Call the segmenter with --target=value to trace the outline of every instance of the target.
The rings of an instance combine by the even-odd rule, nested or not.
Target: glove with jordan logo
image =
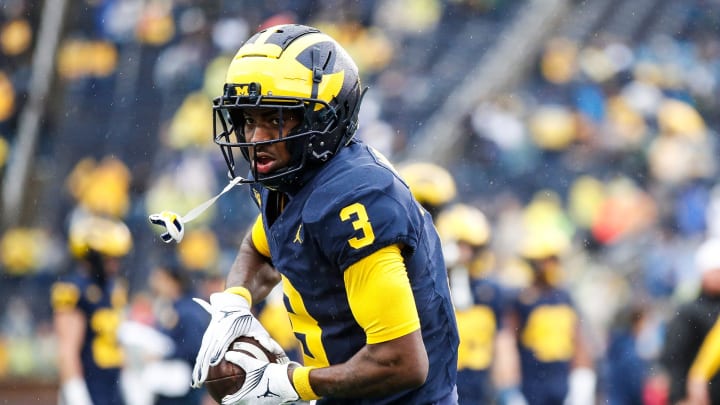
[[[225,353],[225,359],[241,367],[246,373],[245,381],[240,390],[233,394],[225,396],[222,400],[222,405],[244,405],[248,404],[274,405],[297,401],[300,397],[288,375],[288,367],[295,367],[300,365],[293,362],[283,364],[269,363],[235,351]]]
[[[210,303],[195,297],[194,301],[201,305],[211,316],[211,320],[204,334],[200,349],[197,355],[192,378],[192,387],[200,388],[208,376],[209,366],[218,364],[223,358],[230,344],[237,338],[241,336],[247,336],[252,337],[256,340],[266,349],[280,358],[287,357],[280,345],[272,338],[250,311],[250,304],[248,298],[230,291],[240,288],[242,294],[250,296],[246,289],[239,287],[235,287],[219,293],[213,293],[210,297]]]

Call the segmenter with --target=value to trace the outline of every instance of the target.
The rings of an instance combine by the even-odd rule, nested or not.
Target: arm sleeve
[[[77,307],[80,297],[80,291],[76,285],[66,282],[56,282],[51,289],[51,304],[54,312],[72,310]]]
[[[690,377],[697,378],[708,381],[714,377],[720,367],[720,320],[718,320],[710,331],[706,336],[691,366],[689,373]]]
[[[420,322],[412,290],[400,250],[399,245],[392,245],[379,250],[350,266],[344,273],[344,278],[350,307],[358,323],[365,331],[368,344],[375,344],[398,338],[408,334],[420,328]]]
[[[269,246],[265,232],[263,223],[261,215],[258,215],[252,227],[251,234],[252,241],[255,247],[259,253],[268,258],[272,257],[271,256]]]

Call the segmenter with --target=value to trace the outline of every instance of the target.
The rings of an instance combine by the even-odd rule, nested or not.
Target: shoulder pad
[[[56,282],[51,288],[51,305],[55,311],[70,310],[75,308],[80,298],[80,289],[75,284],[67,282]]]

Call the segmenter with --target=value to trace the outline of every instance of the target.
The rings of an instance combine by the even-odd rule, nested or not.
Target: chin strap
[[[150,215],[149,220],[152,224],[164,227],[166,231],[160,235],[163,242],[168,243],[174,240],[179,243],[184,238],[184,224],[193,220],[215,203],[217,199],[228,191],[233,187],[242,182],[248,180],[242,177],[238,176],[231,180],[219,194],[190,210],[187,214],[183,216],[171,211],[164,211]]]

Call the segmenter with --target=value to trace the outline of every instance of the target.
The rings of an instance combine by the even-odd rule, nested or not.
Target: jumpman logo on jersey
[[[270,391],[269,386],[269,380],[267,380],[267,387],[265,393],[262,394],[257,396],[257,398],[270,397],[278,397],[280,396]]]
[[[293,243],[297,243],[301,244],[303,243],[302,232],[302,225],[301,223],[296,232],[295,239],[294,237]]]

